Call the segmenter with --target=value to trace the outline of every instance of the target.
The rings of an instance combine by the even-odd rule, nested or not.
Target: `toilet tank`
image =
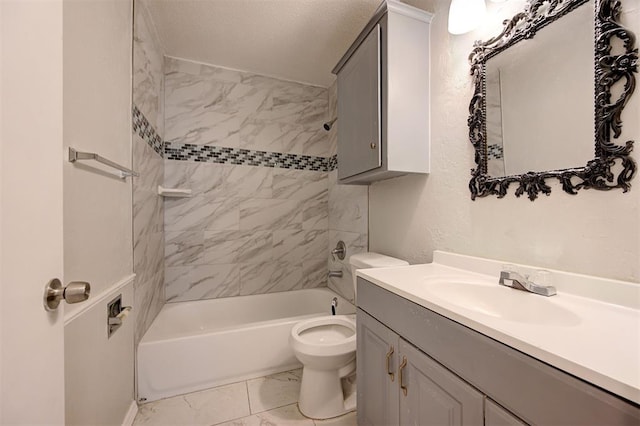
[[[359,269],[380,268],[387,267],[406,266],[410,264],[406,261],[374,252],[365,252],[363,253],[355,254],[350,256],[349,260],[351,273],[352,275],[354,290],[354,294],[356,294],[356,287],[357,279],[355,271]]]

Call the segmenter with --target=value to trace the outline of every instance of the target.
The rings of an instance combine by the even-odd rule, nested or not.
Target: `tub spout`
[[[340,269],[339,271],[329,271],[328,273],[328,277],[337,277],[339,278],[343,277],[343,273]]]

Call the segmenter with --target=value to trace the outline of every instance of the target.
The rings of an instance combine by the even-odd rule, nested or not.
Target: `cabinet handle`
[[[370,147],[371,149],[375,149],[377,148],[377,144],[373,142],[370,143]]]
[[[386,355],[386,366],[387,374],[389,375],[392,382],[394,381],[394,372],[392,371],[390,371],[390,359],[394,352],[394,347],[392,346],[390,346],[390,348],[387,354]]]
[[[407,387],[403,385],[403,372],[404,366],[405,368],[407,364],[407,360],[405,356],[403,356],[403,360],[399,367],[399,384],[405,396],[407,396],[408,391]]]

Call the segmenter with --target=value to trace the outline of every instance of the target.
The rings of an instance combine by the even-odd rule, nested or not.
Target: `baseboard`
[[[136,401],[134,401],[136,400],[132,401],[128,411],[122,423],[122,426],[132,426],[138,411],[138,407]]]

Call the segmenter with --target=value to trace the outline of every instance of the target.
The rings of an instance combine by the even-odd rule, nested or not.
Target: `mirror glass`
[[[594,1],[590,0],[538,31],[534,38],[521,41],[487,60],[485,66],[486,84],[487,175],[499,177],[522,174],[532,171],[550,171],[582,166],[594,157],[594,65]]]

